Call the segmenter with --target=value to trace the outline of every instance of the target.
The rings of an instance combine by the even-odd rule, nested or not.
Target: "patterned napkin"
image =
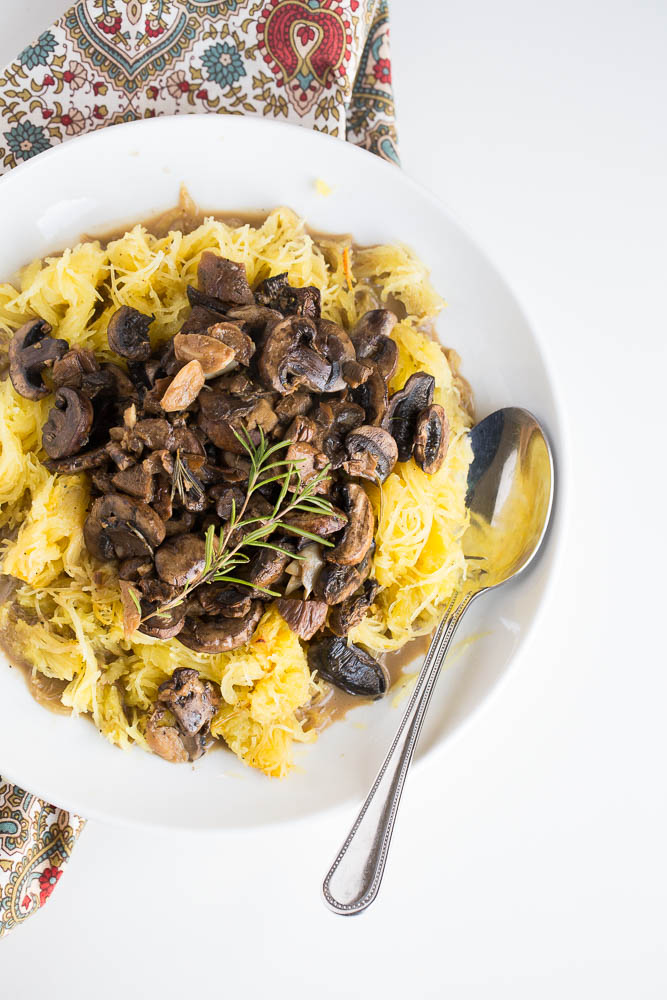
[[[204,113],[252,114],[300,124],[352,142],[398,164],[391,73],[387,0],[83,0],[72,7],[0,73],[0,174],[74,135],[113,124],[163,114]],[[43,801],[0,778],[0,937],[42,906],[55,887],[85,821]]]

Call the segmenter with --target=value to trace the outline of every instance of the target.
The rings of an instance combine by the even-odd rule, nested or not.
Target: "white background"
[[[0,943],[0,995],[22,1000],[44,994],[64,998],[214,995],[422,998],[663,998],[667,991],[667,808],[665,792],[667,689],[664,635],[665,551],[664,529],[667,212],[667,2],[596,0],[391,1],[393,64],[404,169],[442,197],[497,262],[550,350],[571,428],[573,499],[564,563],[541,626],[490,703],[449,750],[411,775],[380,900],[366,915],[348,920],[329,914],[320,901],[318,884],[352,816],[347,812],[261,833],[170,839],[90,823],[47,908]],[[28,0],[4,9],[0,23],[0,65],[11,59],[62,11],[62,0]]]

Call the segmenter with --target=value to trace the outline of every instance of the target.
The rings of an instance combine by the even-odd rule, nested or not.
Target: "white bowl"
[[[481,251],[441,205],[395,167],[351,145],[305,129],[250,118],[199,115],[160,118],[106,129],[58,146],[19,167],[0,180],[0,216],[4,225],[0,248],[0,277],[7,278],[31,259],[74,243],[82,233],[104,232],[175,205],[182,182],[202,208],[221,211],[268,210],[282,203],[293,208],[317,230],[352,233],[360,244],[400,241],[410,244],[431,269],[433,282],[449,304],[437,325],[441,340],[461,353],[465,372],[475,390],[479,416],[511,403],[531,409],[545,425],[560,460],[563,434],[554,388],[537,340],[508,288]],[[0,774],[53,802],[90,817],[175,828],[206,829],[258,825],[306,815],[365,794],[401,717],[389,699],[359,709],[324,733],[314,746],[297,750],[299,769],[285,781],[272,781],[242,765],[232,754],[217,750],[192,767],[175,767],[137,749],[125,754],[105,741],[88,720],[53,715],[32,700],[20,672],[0,663]],[[474,604],[457,638],[481,634],[441,677],[420,744],[419,758],[439,750],[488,695],[507,670],[533,624],[555,562],[558,531],[553,526],[544,551],[527,577]],[[314,184],[321,177],[334,191],[328,198],[318,194]],[[563,490],[560,476],[556,519],[561,519]]]

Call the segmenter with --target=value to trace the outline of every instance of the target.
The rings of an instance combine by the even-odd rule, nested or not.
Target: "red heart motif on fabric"
[[[317,7],[297,0],[278,1],[272,8],[265,8],[266,20],[260,24],[258,31],[263,33],[261,44],[281,72],[284,82],[288,83],[299,73],[305,78],[311,75],[322,85],[326,84],[329,76],[333,71],[344,72],[343,63],[349,59],[349,46],[351,42],[351,28],[343,19],[343,8],[326,2]]]

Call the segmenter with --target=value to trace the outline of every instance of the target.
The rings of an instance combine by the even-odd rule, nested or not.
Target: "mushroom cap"
[[[94,501],[84,524],[84,538],[88,549],[92,555],[101,560],[108,560],[113,558],[124,559],[134,556],[152,556],[155,548],[163,542],[165,535],[165,525],[161,518],[146,504],[132,498],[118,494],[109,494]]]
[[[205,564],[206,545],[203,537],[187,533],[173,536],[162,543],[155,553],[155,568],[161,580],[176,587],[181,588],[201,574]]]
[[[223,257],[210,250],[206,250],[202,254],[198,265],[197,274],[200,291],[224,304],[242,305],[254,303],[254,297],[247,280],[245,265]]]
[[[317,330],[309,319],[298,316],[288,316],[272,326],[268,332],[260,355],[258,368],[260,376],[266,385],[280,394],[289,393],[301,385],[311,390],[320,392],[337,391],[345,386],[336,386],[338,378],[342,382],[339,365],[337,369],[313,347]]]
[[[68,387],[63,387],[56,392],[54,405],[51,409],[47,420],[43,427],[42,442],[45,452],[52,459],[68,458],[82,449],[87,443],[93,422],[94,411],[90,400],[76,390]]]
[[[344,637],[355,626],[363,619],[375,599],[379,589],[378,583],[374,580],[368,580],[364,585],[362,593],[350,596],[342,602],[333,607],[329,616],[328,624],[331,631],[336,635]]]
[[[433,475],[441,468],[447,455],[450,431],[448,419],[442,406],[434,403],[420,412],[418,417],[415,435],[414,456],[416,462],[426,474]]]
[[[402,390],[392,395],[382,426],[390,432],[396,441],[398,448],[398,460],[403,463],[410,458],[413,450],[418,418],[421,411],[430,406],[432,402],[435,385],[434,377],[424,372],[417,372],[407,380]]]
[[[107,328],[107,338],[110,349],[119,355],[134,361],[147,361],[151,355],[151,346],[148,334],[148,329],[154,317],[143,314],[130,306],[124,305],[115,311],[109,321]]]
[[[354,401],[364,409],[367,423],[373,425],[381,425],[386,414],[388,403],[388,393],[386,381],[378,371],[373,370],[367,379],[356,388],[351,390],[351,395]]]
[[[311,639],[324,625],[327,617],[328,607],[325,602],[319,601],[284,598],[277,601],[277,609],[292,631],[306,641]]]
[[[247,366],[255,352],[256,347],[251,337],[244,333],[239,325],[231,322],[218,322],[209,327],[206,331],[207,335],[221,342],[234,351],[236,360],[242,365]]]
[[[322,639],[310,645],[307,656],[311,671],[317,670],[320,676],[350,694],[374,699],[382,696],[387,691],[387,678],[380,664],[369,654],[359,647],[338,636],[330,636]]]
[[[183,605],[179,605],[165,612],[159,612],[160,602],[142,600],[141,605],[144,618],[137,630],[143,634],[162,640],[167,640],[175,637],[181,632],[185,624],[185,609]]]
[[[179,640],[187,647],[197,652],[215,654],[233,650],[248,643],[256,629],[264,609],[261,601],[254,601],[248,614],[241,618],[215,617],[187,618],[185,627],[179,635]]]
[[[179,728],[188,733],[195,734],[209,724],[222,700],[210,682],[201,680],[198,671],[192,668],[177,668],[170,679],[158,687],[158,702],[169,708],[175,717]]]
[[[391,333],[397,321],[396,315],[391,311],[384,309],[375,309],[364,314],[357,323],[350,337],[356,351],[357,360],[370,362],[388,383],[395,373],[398,362],[398,349],[396,343],[391,338]]]
[[[287,271],[279,274],[264,280],[255,289],[255,298],[258,303],[267,307],[275,309],[286,315],[293,315],[305,317],[315,321],[320,318],[321,304],[320,290],[316,286],[294,287],[288,284]]]
[[[17,393],[23,397],[33,400],[44,398],[50,391],[41,378],[41,372],[65,355],[69,349],[68,341],[49,337],[51,326],[39,317],[25,323],[14,334],[8,347],[9,373],[12,384]]]
[[[389,432],[378,426],[362,425],[348,434],[345,440],[345,446],[349,461],[347,469],[350,475],[357,475],[375,481],[384,482],[392,471],[398,460],[398,450],[395,440]],[[371,462],[366,461],[371,458]]]
[[[359,484],[349,483],[341,487],[348,523],[337,545],[325,553],[326,561],[346,566],[354,566],[359,564],[367,554],[373,541],[374,531],[374,515],[371,503],[363,487]]]

